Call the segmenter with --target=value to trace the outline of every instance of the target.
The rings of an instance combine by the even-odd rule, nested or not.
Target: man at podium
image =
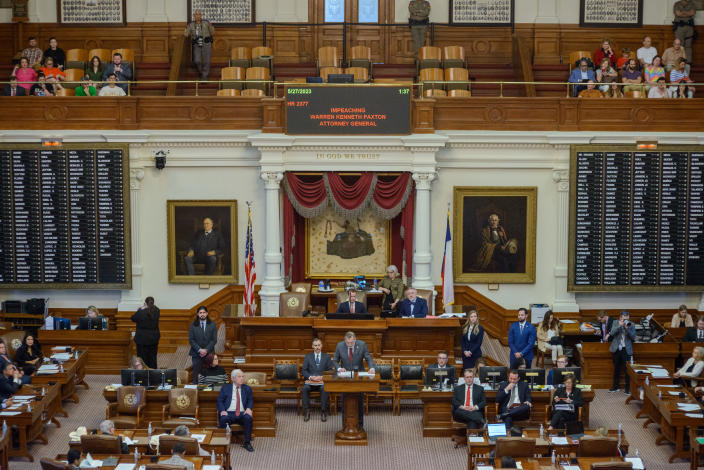
[[[374,373],[374,364],[365,342],[357,339],[354,332],[348,331],[345,335],[344,341],[338,343],[335,352],[333,362],[337,369],[337,372],[360,371],[364,370],[364,361],[365,359],[369,368],[369,373]],[[363,396],[360,392],[358,400],[359,418],[359,427],[363,428],[364,407],[363,406]]]

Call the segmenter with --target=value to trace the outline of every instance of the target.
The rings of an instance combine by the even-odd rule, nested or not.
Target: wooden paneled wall
[[[56,36],[63,50],[74,48],[130,48],[135,50],[137,61],[147,63],[164,63],[169,61],[176,37],[182,34],[185,23],[130,23],[124,27],[69,27],[46,23],[0,24],[0,40],[13,46],[0,49],[0,60],[7,63],[26,43],[26,38],[32,35],[36,36],[41,47],[45,47],[49,37]],[[649,25],[642,28],[581,28],[577,25],[553,24],[517,24],[514,31],[533,51],[535,64],[557,64],[575,50],[597,50],[604,36],[611,38],[616,49],[627,46],[634,50],[640,47],[642,35],[650,35],[659,52],[670,46],[674,36],[670,25]],[[471,64],[504,64],[513,62],[512,29],[507,27],[492,28],[435,26],[434,45],[461,45],[465,47]],[[267,30],[267,45],[273,48],[276,63],[312,63],[319,47],[331,45],[342,48],[342,26],[321,26],[268,25]],[[347,26],[347,45],[366,45],[371,48],[374,62],[391,63],[413,63],[410,29],[404,24],[390,27],[370,26]],[[213,62],[227,62],[232,46],[257,46],[262,44],[262,26],[217,27],[213,49]],[[695,63],[704,63],[704,47],[701,39],[695,46]],[[387,13],[382,4],[381,19],[392,22],[393,9]],[[321,17],[321,12],[311,11],[311,18]],[[704,37],[704,26],[698,26],[700,37]]]

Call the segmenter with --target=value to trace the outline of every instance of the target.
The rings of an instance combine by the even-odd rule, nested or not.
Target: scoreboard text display
[[[684,146],[661,146],[652,150],[638,150],[631,146],[573,146],[571,162],[570,203],[570,244],[568,290],[575,291],[700,291],[704,289],[704,147]]]
[[[129,206],[129,158],[127,145],[95,144],[67,144],[62,147],[48,148],[25,144],[0,145],[0,288],[131,289]]]
[[[286,134],[381,135],[410,135],[411,90],[410,86],[339,86],[329,85],[317,86],[311,84],[304,86],[292,86],[286,88]]]

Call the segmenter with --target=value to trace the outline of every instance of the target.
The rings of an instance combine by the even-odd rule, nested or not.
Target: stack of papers
[[[564,465],[563,468],[565,470],[580,470],[580,466],[576,465]]]
[[[704,414],[700,413],[685,413],[685,416],[692,418],[704,418]]]
[[[655,386],[659,387],[672,388],[676,388],[680,387],[678,385],[670,384],[658,384]]]
[[[41,365],[37,371],[38,374],[56,374],[60,371],[58,365],[54,364],[43,364],[45,365]]]
[[[679,396],[679,393],[681,392],[672,391],[668,391],[668,394],[672,396]]]
[[[666,369],[660,368],[648,367],[648,370],[654,378],[666,378],[670,375]]]
[[[195,439],[200,443],[202,443],[204,440],[206,436],[206,434],[191,434],[191,437]]]
[[[481,436],[469,436],[468,440],[469,440],[470,443],[484,443],[485,441],[483,437]]]
[[[222,467],[218,465],[214,465],[206,464],[208,465],[203,465],[202,469],[205,470],[220,470],[221,468]]]
[[[566,437],[557,436],[553,436],[551,439],[552,443],[556,445],[569,445],[569,443]]]
[[[637,457],[627,457],[623,459],[625,460],[624,461],[633,463],[632,464],[632,469],[635,470],[644,470],[644,466],[642,461],[641,458]]]
[[[21,414],[21,412],[19,411],[3,411],[5,412],[0,412],[0,416],[15,416]]]
[[[682,411],[699,411],[701,407],[697,404],[685,403],[677,403],[678,408]]]
[[[70,360],[73,356],[69,353],[64,352],[62,353],[56,353],[51,356],[51,358],[55,360],[60,362],[64,362]]]
[[[125,463],[119,463],[115,468],[115,470],[132,470],[135,468],[135,464]]]
[[[491,466],[477,465],[477,470],[493,470],[493,466]]]

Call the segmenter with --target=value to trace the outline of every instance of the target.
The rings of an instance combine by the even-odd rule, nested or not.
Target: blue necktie
[[[205,322],[201,322],[202,329],[205,334],[206,328],[206,324]]]
[[[316,365],[320,366],[320,357],[317,353],[316,356],[316,360],[315,358]]]
[[[411,302],[410,305],[410,311],[412,317],[413,313],[415,302]]]

